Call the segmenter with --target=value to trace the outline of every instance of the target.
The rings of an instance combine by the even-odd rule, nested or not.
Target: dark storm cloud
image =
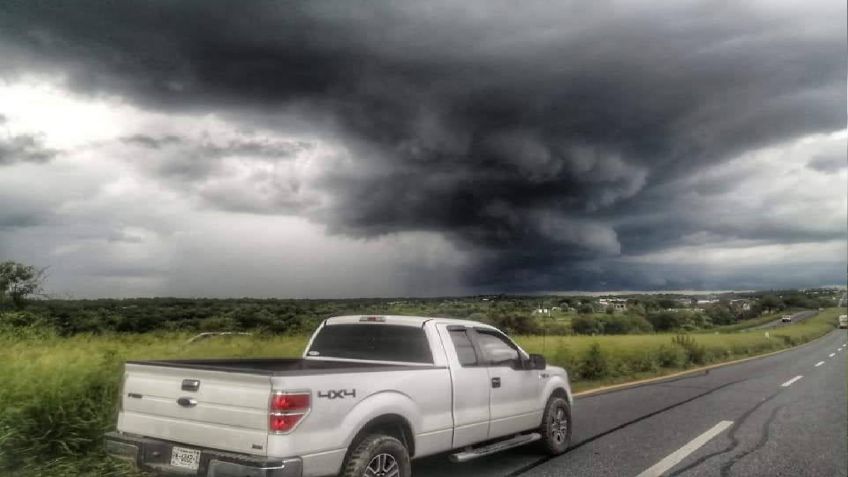
[[[20,134],[18,135],[0,136],[0,166],[21,162],[36,163],[45,163],[53,159],[60,152],[44,146],[42,137],[36,134]]]
[[[202,145],[199,150],[200,154],[206,157],[230,157],[234,156],[245,157],[253,157],[267,159],[287,159],[302,151],[309,149],[313,146],[309,143],[300,141],[243,140],[242,140],[230,140],[225,145],[207,144]]]
[[[807,163],[807,166],[822,173],[835,173],[844,168],[848,167],[848,159],[844,154],[840,155],[834,155],[822,156],[814,157],[811,161]]]
[[[128,144],[154,149],[159,149],[170,145],[182,143],[182,139],[176,136],[170,135],[159,137],[155,137],[143,134],[137,134],[121,138],[121,141]]]
[[[4,212],[0,213],[0,229],[22,227],[29,227],[41,224],[40,219],[29,215],[26,215]]]
[[[144,134],[136,134],[121,138],[123,143],[157,150],[171,146],[186,145],[197,155],[198,159],[207,158],[216,158],[236,156],[266,158],[288,158],[299,152],[313,147],[310,143],[299,141],[242,140],[231,140],[222,145],[209,142],[198,142],[172,135],[165,135],[157,137]]]
[[[469,278],[473,283],[517,286],[530,276],[561,289],[583,281],[571,268],[596,258],[659,247],[667,242],[658,236],[679,237],[689,231],[662,221],[663,233],[609,225],[638,211],[628,208],[632,198],[746,150],[806,134],[845,128],[845,27],[843,7],[834,2],[796,7],[710,2],[667,5],[594,2],[367,2],[183,2],[7,2],[0,9],[0,32],[9,72],[63,70],[77,91],[118,93],[150,108],[229,112],[244,119],[248,110],[264,118],[297,115],[341,139],[352,159],[349,166],[329,170],[320,185],[331,196],[324,206],[307,214],[336,232],[365,237],[398,231],[429,230],[443,233],[479,258]],[[151,149],[168,146],[159,138],[132,142]],[[209,169],[177,164],[186,177]],[[271,213],[279,202],[268,201]]]

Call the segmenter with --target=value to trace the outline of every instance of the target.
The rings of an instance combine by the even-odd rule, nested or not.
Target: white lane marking
[[[827,356],[831,358],[835,356],[835,353],[831,353]]]
[[[788,387],[799,380],[802,379],[803,375],[799,375],[789,380],[781,385],[783,387]]]
[[[679,449],[666,457],[653,466],[639,474],[637,477],[659,477],[705,444],[717,435],[732,425],[734,421],[720,421],[720,422]]]
[[[824,364],[824,361],[821,361],[817,363],[816,362],[815,367],[816,367],[820,366]]]

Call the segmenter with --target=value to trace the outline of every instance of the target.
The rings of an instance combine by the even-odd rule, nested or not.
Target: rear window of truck
[[[307,355],[313,357],[319,357],[353,359],[421,363],[432,363],[433,359],[424,330],[419,327],[377,324],[372,325],[354,324],[342,324],[338,325],[329,325],[322,328],[313,341]]]

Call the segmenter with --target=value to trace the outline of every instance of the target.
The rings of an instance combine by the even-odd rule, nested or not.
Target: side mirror
[[[530,369],[539,370],[544,370],[546,367],[546,360],[544,356],[539,354],[530,354]]]

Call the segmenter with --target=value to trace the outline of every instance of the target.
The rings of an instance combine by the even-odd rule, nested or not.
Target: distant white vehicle
[[[843,314],[839,316],[839,328],[842,329],[848,329],[848,315]]]
[[[792,315],[786,314],[787,315],[783,315],[781,319],[781,322],[787,323],[788,322],[792,322]]]

